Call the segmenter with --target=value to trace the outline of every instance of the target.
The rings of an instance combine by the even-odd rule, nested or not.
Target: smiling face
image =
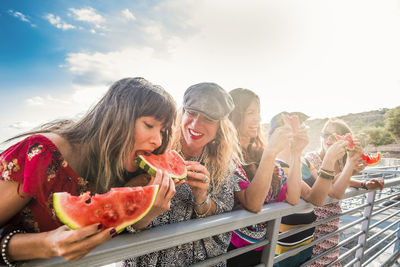
[[[260,117],[260,109],[258,101],[254,99],[247,108],[244,113],[242,119],[239,130],[239,133],[240,137],[247,138],[256,138],[257,136],[260,125],[261,118]]]
[[[199,113],[195,111],[185,110],[183,115],[182,120],[181,128],[184,141],[182,144],[183,151],[187,153],[191,156],[198,156],[202,151],[204,147],[216,137],[219,125],[218,121],[211,120]]]
[[[146,152],[152,152],[156,149],[161,146],[162,142],[162,133],[164,129],[163,122],[157,120],[153,117],[149,116],[144,116],[138,118],[135,123],[135,141],[134,146],[131,153],[128,158],[125,159],[124,164],[125,169],[129,172],[133,172],[137,170],[137,166],[134,160],[139,154]]]

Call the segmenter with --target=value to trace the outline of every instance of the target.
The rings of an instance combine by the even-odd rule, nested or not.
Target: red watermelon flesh
[[[300,123],[298,116],[296,115],[282,114],[282,117],[286,124],[287,124],[291,127],[292,131],[294,134],[297,133],[298,129],[299,129]]]
[[[155,176],[158,169],[162,170],[170,174],[171,178],[178,179],[182,179],[186,178],[187,174],[187,170],[184,161],[180,155],[174,150],[171,150],[159,155],[148,153],[138,156],[135,160],[138,166],[144,170],[152,176]]]
[[[363,154],[361,155],[362,159],[366,162],[368,166],[373,166],[379,164],[379,163],[381,159],[381,153],[378,152],[376,156],[371,156],[367,154]]]
[[[336,140],[343,140],[348,142],[347,147],[346,145],[346,149],[350,151],[354,150],[354,142],[351,134],[349,133],[347,133],[343,136],[339,135],[335,133],[333,135]]]
[[[108,192],[104,194],[96,194],[90,197],[90,191],[78,196],[73,196],[66,192],[58,192],[53,194],[53,204],[57,217],[66,225],[73,229],[77,229],[86,226],[98,223],[102,223],[103,229],[111,227],[115,228],[118,233],[128,226],[135,223],[144,217],[151,209],[155,201],[158,191],[158,185],[152,185],[141,187],[129,187],[113,188]]]

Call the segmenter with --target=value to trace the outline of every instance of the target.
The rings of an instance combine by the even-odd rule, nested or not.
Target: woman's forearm
[[[241,204],[247,209],[251,211],[256,212],[260,211],[264,203],[266,197],[269,192],[274,170],[275,164],[275,160],[276,154],[272,153],[267,150],[265,150],[262,156],[259,166],[253,179],[248,187],[244,190],[243,199],[240,200]]]
[[[301,154],[299,153],[294,153],[291,157],[290,168],[288,176],[287,183],[286,201],[291,204],[293,205],[298,204],[300,198],[302,185],[301,170],[301,160],[300,158]]]

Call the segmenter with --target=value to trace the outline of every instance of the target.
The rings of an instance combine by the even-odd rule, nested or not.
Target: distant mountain
[[[365,112],[357,113],[352,113],[342,116],[336,117],[345,121],[350,127],[356,136],[363,132],[363,130],[373,127],[384,127],[385,113],[391,109],[384,108],[386,109],[382,109]],[[310,119],[306,121],[306,125],[309,127],[308,132],[310,141],[308,145],[305,149],[305,152],[319,150],[320,146],[320,133],[323,126],[328,119],[327,117],[323,119]],[[400,143],[380,147],[376,147],[366,144],[365,150],[372,153],[378,151],[383,152],[387,152],[385,156],[389,157],[393,157],[400,158]],[[268,132],[269,124],[264,124],[263,127],[264,132]]]

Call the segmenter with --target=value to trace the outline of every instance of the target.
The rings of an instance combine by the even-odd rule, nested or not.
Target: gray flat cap
[[[183,105],[185,110],[192,110],[201,113],[209,118],[213,120],[220,120],[228,116],[234,108],[234,104],[231,97],[223,88],[218,85],[214,83],[201,83],[190,86],[185,92],[184,97],[184,101]]]

